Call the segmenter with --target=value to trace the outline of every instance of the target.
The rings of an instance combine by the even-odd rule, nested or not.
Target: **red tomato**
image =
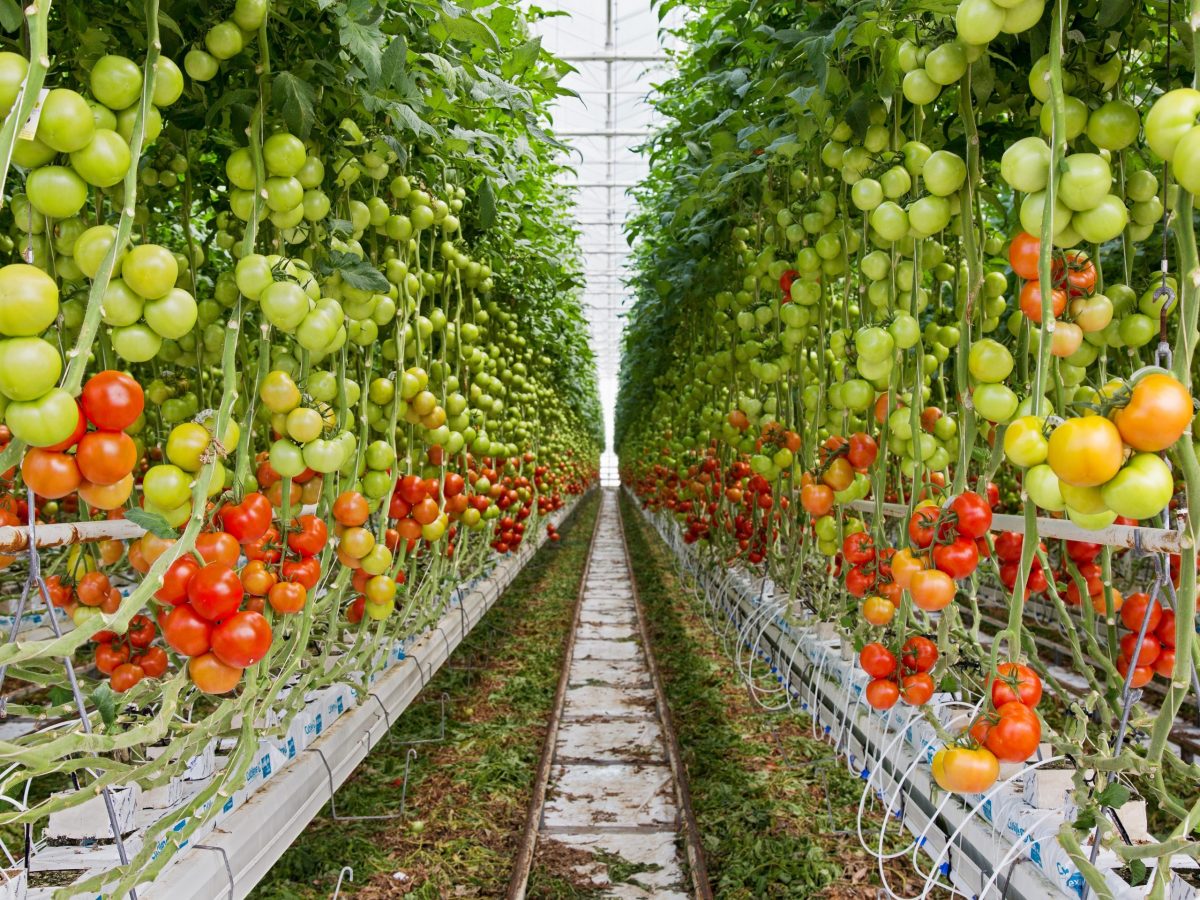
[[[991,685],[991,698],[993,706],[998,709],[1010,702],[1019,702],[1031,708],[1037,706],[1042,696],[1043,688],[1041,680],[1037,673],[1026,665],[1006,661],[997,667],[997,673]]]
[[[305,557],[311,557],[317,555],[328,544],[328,531],[325,522],[315,515],[306,514],[293,521],[288,534],[287,541],[289,549]]]
[[[876,554],[874,544],[870,535],[865,532],[860,532],[847,536],[842,545],[842,552],[845,559],[853,565],[860,565],[875,559]]]
[[[235,613],[217,625],[213,630],[211,639],[212,651],[220,661],[229,666],[243,668],[253,665],[265,657],[271,646],[272,636],[271,626],[264,616],[256,612],[243,611]]]
[[[1143,638],[1139,649],[1137,645],[1137,632],[1131,632],[1124,635],[1119,642],[1122,655],[1129,659],[1134,659],[1134,652],[1137,648],[1136,665],[1140,667],[1152,665],[1157,659],[1161,652],[1161,645],[1156,637],[1148,632]]]
[[[97,646],[95,657],[95,665],[100,672],[110,676],[116,668],[129,661],[130,651],[127,644],[102,643]]]
[[[195,612],[209,621],[219,621],[235,612],[240,605],[244,595],[242,584],[235,571],[229,566],[221,563],[213,562],[206,565],[193,575],[188,584],[188,598]]]
[[[167,670],[169,661],[166,652],[160,647],[149,647],[144,651],[132,657],[131,661],[142,668],[146,676],[157,678],[161,677]]]
[[[990,529],[992,521],[992,511],[987,501],[977,493],[965,492],[954,499],[950,505],[950,509],[957,517],[955,525],[958,534],[974,539],[983,538]]]
[[[147,616],[138,614],[131,619],[127,633],[130,643],[134,648],[143,649],[149,646],[153,641],[157,633],[157,629],[153,620]]]
[[[285,561],[282,566],[282,574],[285,581],[293,581],[303,585],[306,589],[311,590],[315,588],[320,579],[321,571],[320,561],[313,556],[296,561]]]
[[[1039,274],[1040,240],[1036,237],[1025,232],[1020,232],[1011,241],[1009,251],[1009,261],[1015,274],[1019,277],[1026,280],[1037,279]]]
[[[131,663],[125,663],[115,668],[110,677],[110,686],[116,693],[123,693],[139,683],[145,676],[144,670],[138,665]]]
[[[971,735],[995,755],[998,760],[1008,762],[1024,762],[1037,751],[1041,735],[1040,723],[1036,715],[1030,708],[1019,702],[1012,702],[1004,705],[975,724],[971,730]]]
[[[914,545],[922,549],[929,547],[933,543],[936,533],[935,525],[940,515],[940,509],[935,506],[926,506],[915,509],[908,523],[908,534]]]
[[[877,678],[869,682],[865,690],[865,697],[868,704],[876,710],[884,710],[892,708],[899,698],[900,692],[896,683],[886,678]]]
[[[241,548],[236,538],[228,532],[220,531],[199,534],[196,539],[195,549],[207,563],[220,563],[231,568],[237,564],[241,554]]]
[[[927,672],[919,672],[906,675],[902,678],[900,691],[902,699],[908,704],[916,706],[923,705],[930,700],[934,692],[935,686],[932,678]]]
[[[1016,532],[1002,532],[994,541],[996,556],[1001,562],[1014,562],[1019,560],[1023,545],[1023,535]]]
[[[865,645],[860,653],[859,659],[861,668],[869,675],[877,679],[887,678],[895,672],[897,664],[895,656],[883,645],[877,642],[872,642]]]
[[[206,653],[211,645],[212,623],[200,615],[188,604],[173,607],[162,621],[163,636],[169,646],[181,655],[194,657]]]
[[[84,413],[90,422],[98,428],[110,431],[120,431],[132,425],[142,413],[144,406],[144,395],[141,387],[135,379],[125,373],[114,370],[105,370],[91,377],[83,388],[80,400]]]
[[[262,538],[270,527],[272,518],[272,506],[264,494],[253,492],[246,495],[240,504],[227,504],[221,508],[216,517],[223,530],[231,535],[240,544],[252,543]]]
[[[861,598],[876,585],[876,575],[856,565],[848,571],[846,577],[846,590],[854,597]]]
[[[1162,608],[1158,601],[1151,602],[1150,598],[1147,594],[1139,592],[1128,595],[1121,608],[1121,620],[1125,627],[1135,633],[1140,630],[1142,622],[1146,615],[1147,606],[1150,606],[1149,622],[1147,628],[1147,633],[1153,633],[1158,627],[1162,618]]]
[[[187,602],[187,585],[191,578],[201,567],[200,563],[189,553],[175,560],[167,569],[163,577],[163,585],[155,594],[155,598],[161,602],[174,606]]]
[[[902,660],[906,669],[918,672],[928,672],[933,668],[937,661],[939,655],[936,643],[923,636],[912,636],[903,644]]]
[[[967,537],[959,537],[949,544],[941,544],[935,547],[932,554],[932,559],[936,568],[957,581],[969,576],[977,568],[979,560],[979,551],[974,539]]]

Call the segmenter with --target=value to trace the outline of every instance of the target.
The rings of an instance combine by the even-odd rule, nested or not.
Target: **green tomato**
[[[56,386],[62,371],[62,360],[58,351],[52,344],[38,337],[19,337],[0,341],[0,392],[10,400],[31,401],[40,397]]]
[[[89,184],[100,187],[110,187],[122,181],[128,171],[131,161],[130,145],[115,131],[101,128],[96,130],[92,141],[85,147],[70,154],[71,166],[82,179]]]
[[[59,316],[59,293],[55,281],[40,268],[22,263],[14,263],[0,268],[0,335],[15,336],[31,336],[39,334]]]
[[[933,153],[926,161],[922,171],[922,176],[927,190],[932,194],[939,197],[949,196],[961,188],[965,182],[967,171],[965,162],[957,155],[948,151],[940,150]],[[982,0],[990,4],[992,0]]]
[[[144,244],[133,248],[122,258],[121,277],[130,288],[145,299],[158,299],[167,295],[174,286],[179,276],[179,265],[174,255],[166,248],[156,244]]]
[[[1099,148],[1113,152],[1117,152],[1129,146],[1137,139],[1142,124],[1136,108],[1125,100],[1109,100],[1090,113],[1086,130],[1088,138]],[[1114,59],[1119,61],[1119,57],[1114,55]]]
[[[1144,122],[1146,141],[1152,151],[1160,158],[1169,163],[1173,162],[1177,146],[1182,138],[1194,128],[1200,115],[1200,91],[1190,88],[1181,88],[1165,92],[1155,101]]]
[[[160,464],[151,467],[145,474],[143,482],[143,493],[146,501],[160,508],[173,509],[189,501],[191,494],[191,476],[176,465],[170,464]]]
[[[1098,154],[1088,153],[1074,153],[1065,158],[1059,185],[1059,195],[1066,206],[1074,211],[1092,210],[1107,196],[1112,186],[1112,174],[1107,160]]]
[[[42,166],[29,173],[26,183],[26,191],[29,201],[38,212],[48,217],[61,219],[76,215],[87,201],[87,184],[72,168],[64,166]]]
[[[1024,475],[1023,486],[1027,494],[1039,508],[1052,512],[1062,512],[1066,506],[1062,493],[1059,479],[1049,465],[1043,463],[1034,466]]]
[[[146,362],[155,357],[162,346],[162,337],[146,325],[138,323],[129,326],[113,328],[111,338],[113,348],[122,359],[131,362]]]
[[[977,381],[984,383],[994,383],[1003,381],[1014,369],[1014,359],[1007,347],[992,339],[988,338],[973,342],[968,355],[968,367],[971,374]]]
[[[5,420],[14,437],[34,447],[47,447],[63,442],[73,434],[79,420],[79,408],[71,394],[62,388],[54,387],[39,397],[29,401],[12,401],[5,409]]]
[[[1025,193],[1039,192],[1045,189],[1049,178],[1051,154],[1050,148],[1044,139],[1034,136],[1020,139],[1008,147],[1001,158],[1001,176],[1013,189]]]
[[[59,153],[72,153],[85,147],[91,142],[95,131],[95,121],[90,107],[80,94],[70,89],[57,88],[50,91],[44,99],[36,133],[37,139],[48,147]]]
[[[1118,515],[1140,520],[1158,516],[1170,502],[1174,483],[1170,468],[1156,453],[1136,453],[1112,479],[1101,487],[1101,495],[1106,506]]]
[[[142,87],[142,73],[138,65],[128,58],[108,54],[97,61],[90,72],[89,83],[92,95],[101,103],[114,111],[126,109],[139,100]]]
[[[957,9],[955,19],[956,30],[960,40],[967,44],[979,46],[986,45],[1000,34],[1005,22],[1005,9],[990,0],[962,0]]]
[[[989,421],[997,423],[1007,422],[1015,413],[1019,403],[1019,399],[1013,391],[1003,384],[987,383],[976,387],[972,395],[975,408],[978,414]]]

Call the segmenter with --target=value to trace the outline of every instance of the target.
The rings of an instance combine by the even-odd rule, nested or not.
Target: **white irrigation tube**
[[[932,886],[931,881],[942,861],[942,857],[967,825],[979,812],[985,803],[991,800],[1003,788],[1012,783],[1015,779],[1024,777],[1028,772],[1066,759],[1066,756],[1056,756],[1037,762],[1022,769],[1005,779],[998,781],[983,794],[979,802],[972,807],[952,834],[948,838],[945,845],[934,862],[934,869],[927,881],[925,888],[921,894],[913,898],[904,898],[904,900],[922,900],[927,896]]]
[[[992,887],[1005,867],[1013,861],[1021,853],[1026,850],[1027,845],[1044,838],[1034,838],[1033,833],[1036,828],[1049,819],[1060,814],[1059,810],[1048,810],[1046,814],[1036,820],[1002,857],[995,867],[992,875],[983,886],[979,894],[979,898],[986,898],[987,890]],[[1046,837],[1055,832],[1051,831]]]

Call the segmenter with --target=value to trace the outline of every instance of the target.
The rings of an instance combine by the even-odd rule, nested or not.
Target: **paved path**
[[[622,898],[686,898],[690,895],[681,863],[681,819],[661,721],[657,712],[652,676],[642,643],[630,572],[621,533],[616,492],[608,489],[604,494],[583,595],[564,704],[539,829],[539,846],[545,854],[549,840],[595,854],[620,856],[627,862],[655,867],[632,876],[631,882],[611,885],[605,895]],[[583,865],[580,870],[592,873],[600,886],[608,883],[601,864]]]

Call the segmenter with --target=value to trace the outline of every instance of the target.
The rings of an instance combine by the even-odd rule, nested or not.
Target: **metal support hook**
[[[449,703],[449,697],[446,692],[442,692],[440,696],[440,721],[437,737],[396,741],[401,745],[406,746],[411,745],[440,743],[444,741],[446,734],[447,712],[447,707]]]
[[[352,883],[354,879],[353,867],[347,865],[342,867],[339,873],[337,882],[331,900],[338,900],[344,877],[348,881]]]
[[[393,813],[376,815],[340,815],[336,809],[335,790],[332,770],[321,748],[310,747],[306,748],[306,752],[314,752],[319,756],[327,772],[330,790],[330,806],[331,818],[335,821],[343,822],[354,821],[379,821],[392,820],[402,817],[406,810],[407,788],[412,762],[417,756],[416,750],[410,748],[406,755],[401,798],[399,810]]]
[[[235,881],[227,851],[223,847],[208,845],[204,845],[196,844],[196,849],[213,851],[220,854],[229,880],[229,896],[230,900],[234,900],[235,896]]]

